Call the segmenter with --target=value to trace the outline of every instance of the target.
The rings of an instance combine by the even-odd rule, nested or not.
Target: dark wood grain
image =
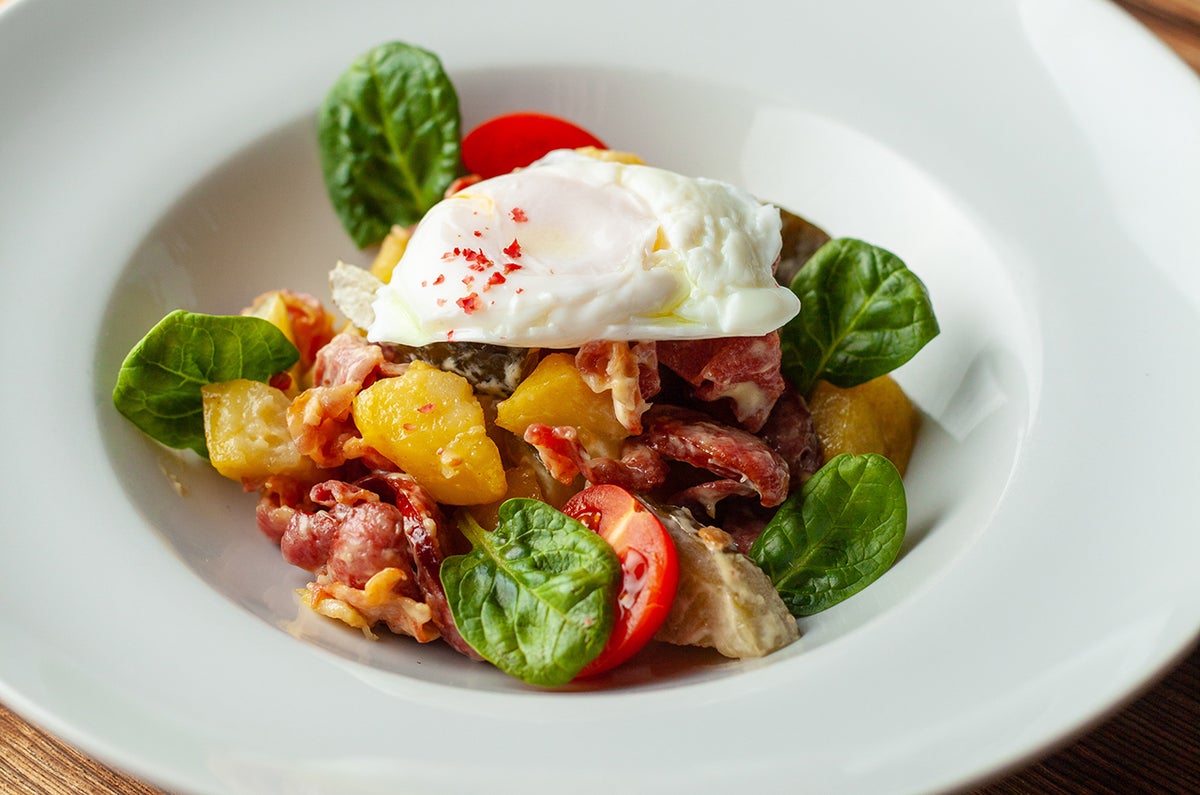
[[[1160,683],[1082,737],[1019,770],[969,790],[972,795],[1125,795],[1129,793],[1200,793],[1200,650],[1195,650]],[[162,791],[105,766],[31,725],[0,704],[0,793],[27,795],[162,795]],[[1120,4],[1158,36],[1200,73],[1200,0],[1120,0]]]
[[[161,791],[108,768],[21,719],[0,704],[0,793],[17,795],[161,795]]]
[[[1200,793],[1200,649],[1196,649],[1164,679],[1130,705],[1062,749],[1027,767],[974,790],[973,795],[1024,795],[1029,792],[1050,795],[1096,795],[1136,793]]]
[[[1200,72],[1200,0],[1118,0],[1118,4],[1145,25],[1187,62],[1195,71]]]

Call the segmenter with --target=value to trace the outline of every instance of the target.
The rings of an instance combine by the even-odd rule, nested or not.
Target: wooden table
[[[1167,676],[1141,696],[1077,740],[1022,769],[1007,774],[970,791],[974,795],[1142,793],[1200,793],[1200,647]],[[0,793],[27,795],[86,793],[93,795],[161,795],[161,791],[103,765],[36,728],[0,705]],[[1200,0],[1119,0],[1122,5],[1158,35],[1200,73]]]

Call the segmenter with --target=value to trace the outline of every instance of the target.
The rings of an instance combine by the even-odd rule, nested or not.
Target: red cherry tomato
[[[598,656],[581,671],[580,677],[592,676],[608,670],[627,660],[643,647],[660,628],[670,611],[678,585],[679,569],[675,545],[660,520],[627,490],[614,485],[596,485],[584,489],[569,499],[562,508],[563,512],[581,522],[602,536],[613,548],[621,563],[623,580],[618,599],[615,623],[607,645]]]
[[[495,117],[478,125],[464,137],[461,143],[461,156],[466,169],[485,178],[497,176],[528,165],[554,149],[566,148],[570,149],[588,146],[607,148],[600,140],[587,131],[565,120],[549,115],[531,112],[518,112]]]

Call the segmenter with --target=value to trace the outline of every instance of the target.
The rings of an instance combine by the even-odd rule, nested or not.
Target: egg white
[[[449,340],[567,349],[591,340],[693,339],[760,335],[777,328],[796,314],[800,304],[793,292],[776,284],[771,270],[781,248],[779,211],[738,188],[716,180],[695,179],[650,166],[602,160],[561,149],[526,168],[470,186],[433,207],[416,228],[388,284],[376,293],[368,339],[416,346]]]

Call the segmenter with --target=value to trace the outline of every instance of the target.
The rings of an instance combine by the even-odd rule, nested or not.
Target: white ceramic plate
[[[915,792],[958,786],[1025,759],[1103,715],[1178,658],[1200,628],[1200,539],[1193,510],[1200,431],[1195,405],[1200,344],[1200,88],[1192,74],[1118,10],[1094,0],[743,2],[718,15],[690,3],[611,2],[568,14],[556,3],[206,2],[11,0],[0,12],[0,253],[4,269],[3,471],[7,497],[0,590],[0,699],[95,756],[177,792],[523,793],[636,791]],[[496,112],[529,107],[570,116],[615,145],[682,172],[731,179],[841,234],[863,237],[898,252],[930,285],[944,333],[898,376],[929,418],[908,478],[913,521],[902,559],[880,582],[842,605],[803,623],[802,641],[758,663],[662,655],[597,692],[539,693],[448,652],[397,640],[374,643],[301,612],[291,591],[304,581],[254,529],[251,498],[197,463],[149,444],[113,412],[109,397],[118,362],[133,341],[170,308],[233,313],[261,290],[284,286],[325,294],[325,274],[338,257],[367,264],[338,228],[319,182],[312,129],[314,111],[332,80],[364,48],[394,38],[440,52],[459,89],[466,126]]]

